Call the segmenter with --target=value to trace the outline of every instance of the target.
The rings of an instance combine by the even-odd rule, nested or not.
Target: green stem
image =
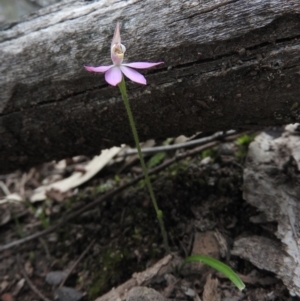
[[[168,242],[167,235],[164,225],[163,220],[163,214],[161,210],[159,209],[153,190],[149,177],[148,172],[141,150],[138,135],[135,124],[133,116],[128,99],[124,77],[122,77],[122,81],[118,84],[125,106],[128,116],[133,135],[141,164],[147,186],[149,191],[150,197],[154,207],[161,230],[163,238],[164,245],[167,253],[170,253],[170,250]]]

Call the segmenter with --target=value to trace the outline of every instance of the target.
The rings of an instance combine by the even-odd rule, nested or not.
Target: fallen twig
[[[184,148],[186,148],[194,146],[199,146],[218,139],[222,139],[223,138],[237,133],[236,132],[235,130],[230,130],[225,132],[221,131],[214,134],[210,136],[197,139],[189,141],[182,143],[154,147],[150,147],[142,148],[141,150],[143,154],[151,154],[164,151],[172,151]],[[117,157],[123,157],[131,155],[137,154],[137,149],[131,148],[133,149],[127,149],[123,150],[117,154]]]
[[[19,269],[21,273],[25,279],[28,285],[35,294],[41,299],[45,301],[51,301],[51,300],[44,296],[31,281],[25,271],[21,263],[20,256],[21,255],[17,254],[17,264]]]
[[[18,240],[12,242],[2,246],[0,246],[0,252],[14,247],[46,235],[53,232],[60,227],[61,227],[71,220],[79,216],[85,212],[95,207],[105,200],[106,200],[120,193],[124,190],[132,186],[145,177],[141,173],[141,175],[137,177],[129,182],[117,188],[98,198],[94,201],[76,210],[76,209],[60,219],[57,224],[53,225],[42,231],[33,234]],[[180,154],[178,154],[173,158],[166,161],[160,165],[150,170],[149,171],[149,175],[157,173],[166,168],[174,163],[183,159],[189,156],[192,156],[207,149],[220,145],[221,141],[214,141],[206,144]],[[223,141],[232,141],[236,139],[241,135],[248,132],[244,132],[229,136],[224,137]]]
[[[72,272],[75,268],[77,265],[82,259],[90,249],[93,245],[95,242],[95,240],[93,240],[86,248],[83,252],[71,267],[67,272],[66,276],[65,277],[62,281],[59,287],[62,287],[65,283],[67,279]]]

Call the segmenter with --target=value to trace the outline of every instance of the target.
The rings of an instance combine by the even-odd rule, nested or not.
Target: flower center
[[[114,44],[112,47],[112,53],[116,55],[119,59],[123,59],[124,58],[124,54],[126,50],[125,46],[121,44]]]

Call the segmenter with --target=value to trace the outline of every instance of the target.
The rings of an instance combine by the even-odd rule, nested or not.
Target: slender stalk
[[[141,151],[139,139],[133,116],[128,99],[124,77],[122,77],[122,80],[118,86],[120,90],[125,106],[128,116],[133,135],[141,164],[146,183],[150,196],[152,202],[154,207],[161,230],[163,238],[164,246],[167,253],[170,253],[170,250],[168,242],[167,235],[164,225],[163,220],[163,214],[161,210],[159,209],[153,190],[149,177],[147,168]]]

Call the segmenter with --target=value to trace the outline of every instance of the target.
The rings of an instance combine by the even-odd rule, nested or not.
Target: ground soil
[[[3,300],[41,300],[24,279],[21,269],[25,271],[38,290],[51,300],[57,286],[47,284],[45,279],[52,271],[68,271],[92,241],[93,245],[79,262],[69,276],[65,285],[83,293],[85,300],[93,300],[129,279],[133,273],[145,270],[164,256],[165,252],[159,227],[154,210],[143,181],[118,194],[63,226],[53,233],[1,253],[0,270],[0,295]],[[240,274],[246,285],[246,289],[241,293],[225,278],[210,269],[211,276],[219,280],[218,289],[221,300],[290,300],[289,294],[282,282],[271,273],[260,270],[248,262],[229,254],[235,239],[241,235],[250,234],[270,236],[272,224],[256,225],[250,222],[250,218],[258,214],[256,209],[247,204],[242,198],[243,168],[247,144],[227,143],[174,164],[151,178],[159,205],[164,214],[164,219],[172,252],[184,257],[189,255],[195,242],[195,234],[216,231],[225,239],[225,252],[220,252],[220,259]],[[31,204],[25,202],[5,203],[0,206],[3,221],[5,216],[10,215],[9,221],[1,226],[0,244],[4,245],[12,241],[46,228],[75,207],[82,206],[109,190],[126,182],[140,173],[139,162],[123,168],[121,175],[116,173],[125,162],[120,162],[107,167],[96,177],[62,200],[53,195],[43,202]],[[201,298],[207,277],[207,272],[190,276],[173,273],[178,280],[185,281]],[[51,173],[52,162],[35,168],[34,174],[24,186],[24,195],[41,182],[41,177]],[[179,287],[168,297],[179,300],[191,300],[183,294]],[[165,290],[168,284],[164,282],[148,284],[161,292]],[[24,173],[16,172],[14,176],[20,180],[25,179]],[[66,168],[64,177],[73,171]],[[2,175],[2,181],[7,180],[7,175]],[[20,262],[17,261],[17,253],[20,257]]]

